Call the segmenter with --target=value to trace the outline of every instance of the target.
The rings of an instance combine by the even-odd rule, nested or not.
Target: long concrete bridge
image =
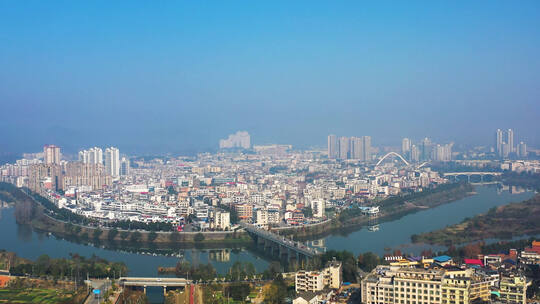
[[[162,278],[140,277],[120,277],[118,280],[119,284],[124,287],[138,288],[142,288],[145,294],[147,287],[163,287],[164,291],[164,294],[166,294],[167,288],[175,288],[184,287],[191,284],[191,281],[183,278]]]
[[[482,181],[484,176],[498,176],[502,175],[502,172],[484,172],[480,171],[478,172],[451,172],[443,173],[443,176],[448,177],[452,177],[456,178],[459,176],[467,176],[467,179],[470,183],[470,178],[475,175],[480,176],[480,180]]]
[[[317,249],[311,248],[300,242],[291,240],[285,237],[263,229],[258,228],[257,226],[241,222],[240,226],[244,228],[256,241],[258,245],[263,247],[265,251],[269,251],[270,254],[279,256],[280,258],[291,259],[295,258],[298,261],[315,257],[321,253]]]

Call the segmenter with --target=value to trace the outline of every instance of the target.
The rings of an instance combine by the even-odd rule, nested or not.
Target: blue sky
[[[1,151],[19,152],[39,150],[44,143],[57,143],[69,151],[91,146],[115,145],[129,153],[188,153],[216,148],[218,139],[238,130],[249,130],[254,144],[285,143],[300,147],[323,146],[329,133],[350,136],[372,135],[374,144],[398,145],[402,137],[420,138],[428,136],[439,142],[452,141],[469,144],[491,144],[495,128],[514,128],[517,138],[540,147],[539,123],[540,110],[540,1],[216,1],[179,2],[133,1],[1,1],[0,6],[0,127],[2,138]]]

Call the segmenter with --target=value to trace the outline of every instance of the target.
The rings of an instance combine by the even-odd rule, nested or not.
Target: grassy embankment
[[[46,304],[71,303],[79,303],[83,300],[85,295],[84,290],[80,290],[79,292],[75,292],[64,290],[60,290],[54,287],[49,288],[38,288],[10,289],[12,288],[4,289],[0,289],[0,303],[18,303],[22,304],[27,303],[42,303]]]
[[[463,183],[454,183],[441,185],[433,189],[427,189],[422,192],[390,197],[377,203],[380,207],[380,212],[378,218],[379,221],[385,221],[394,220],[411,213],[449,203],[466,197],[472,194],[474,189],[472,185]],[[354,207],[349,209],[344,210],[333,219],[326,223],[305,227],[292,228],[287,230],[281,230],[280,233],[292,235],[299,238],[324,236],[336,232],[348,233],[358,229],[359,226],[368,224],[371,219],[368,216],[362,215],[360,208]]]
[[[0,200],[14,203],[16,208],[15,215],[18,223],[30,224],[35,229],[52,233],[75,241],[116,243],[118,245],[136,245],[141,249],[141,244],[150,247],[162,245],[181,244],[188,246],[201,246],[212,247],[242,245],[250,244],[252,240],[245,232],[239,231],[196,233],[192,232],[125,230],[116,228],[98,227],[68,222],[62,219],[66,218],[66,209],[57,210],[47,209],[40,201],[47,203],[46,199],[36,194],[32,197],[10,183],[0,183]],[[77,218],[82,216],[71,214],[71,218]],[[62,218],[55,218],[55,215]]]
[[[495,208],[491,208],[487,213],[474,216],[473,218],[468,218],[458,224],[452,225],[442,229],[418,235],[412,235],[412,242],[423,242],[431,244],[445,245],[458,244],[492,238],[507,239],[520,236],[540,234],[540,194],[537,194],[532,198],[523,202],[513,203]],[[518,186],[531,189],[540,189],[540,174],[505,172],[500,178],[505,184],[513,186]]]

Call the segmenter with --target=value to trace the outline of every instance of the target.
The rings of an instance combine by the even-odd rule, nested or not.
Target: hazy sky
[[[300,147],[326,144],[326,135],[372,135],[373,144],[399,144],[402,137],[420,138],[426,136],[440,142],[491,144],[496,128],[514,128],[518,140],[526,140],[531,147],[540,145],[540,1],[371,1],[184,1],[180,4],[163,1],[0,1],[0,152],[38,151],[44,143],[55,143],[72,152],[82,147],[116,145],[124,152],[189,152],[216,148],[218,140],[238,130],[249,130],[254,144],[285,143]]]

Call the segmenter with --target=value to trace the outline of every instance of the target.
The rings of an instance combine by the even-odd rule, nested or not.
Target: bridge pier
[[[259,236],[256,236],[256,242],[258,247],[260,247],[264,248],[265,246],[266,240],[263,238]]]
[[[275,253],[274,246],[273,242],[266,240],[265,239],[264,250],[266,252],[270,252],[268,253],[272,256],[274,256]]]
[[[279,247],[279,253],[280,259],[288,260],[289,254],[289,250],[288,248],[284,246],[278,245]]]
[[[167,287],[165,284],[163,287],[163,293],[165,297],[167,294]]]

